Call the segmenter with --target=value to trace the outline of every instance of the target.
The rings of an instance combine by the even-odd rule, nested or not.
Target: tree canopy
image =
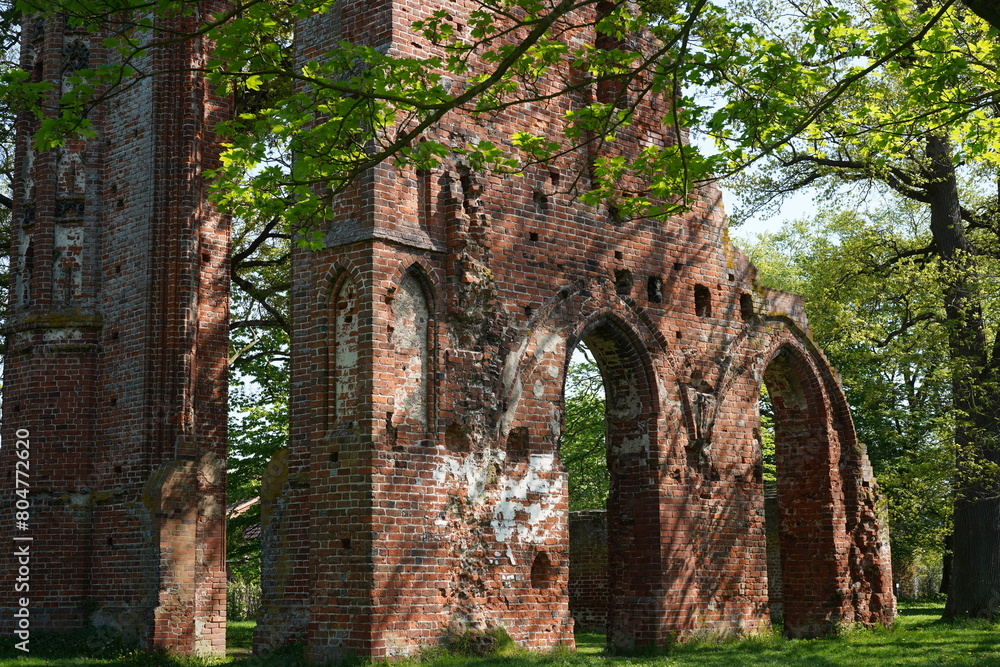
[[[580,179],[569,179],[566,190],[592,204],[612,197],[623,216],[677,213],[694,184],[738,170],[766,155],[791,148],[797,138],[812,140],[845,107],[837,100],[887,72],[917,45],[938,39],[949,23],[968,19],[952,0],[924,9],[906,0],[838,6],[800,2],[780,22],[797,24],[798,41],[789,44],[761,23],[747,21],[770,3],[716,5],[704,0],[653,0],[639,5],[605,0],[485,0],[469,16],[467,30],[447,10],[429,8],[412,29],[434,47],[426,58],[395,57],[369,45],[345,43],[313,60],[293,60],[293,22],[332,9],[326,0],[287,3],[274,0],[249,0],[208,16],[198,15],[194,0],[162,0],[151,6],[143,0],[36,0],[19,6],[25,13],[58,14],[80,27],[101,26],[102,38],[118,57],[78,72],[72,86],[56,96],[22,72],[6,71],[3,86],[5,98],[34,104],[43,121],[36,141],[41,148],[58,144],[68,132],[89,132],[86,109],[118,92],[138,77],[155,76],[141,56],[156,46],[199,34],[214,39],[214,54],[203,66],[206,77],[244,102],[240,114],[223,129],[231,145],[216,177],[218,201],[239,216],[266,219],[280,214],[300,227],[327,216],[333,197],[369,167],[390,158],[421,167],[433,166],[448,152],[463,154],[473,167],[515,172],[588,142],[613,143],[616,131],[632,122],[636,106],[653,94],[676,100],[663,122],[678,127],[704,128],[718,143],[719,153],[705,157],[696,146],[651,146],[632,159],[605,157],[595,171],[596,187],[581,187]],[[507,109],[578,91],[612,79],[619,85],[617,99],[592,102],[567,111],[562,136],[513,133],[507,146],[482,142],[446,146],[427,132],[453,110],[489,117]],[[983,71],[982,61],[960,61],[945,54],[928,61],[926,76],[912,84],[939,89],[952,77]],[[987,122],[978,112],[989,103],[982,98],[934,99],[940,113],[974,126]],[[874,101],[855,110],[857,116],[874,127],[884,122]],[[569,39],[575,31],[593,28],[610,38],[598,43]],[[656,35],[645,47],[627,37],[639,34]],[[638,190],[624,187],[630,173],[646,186]],[[556,84],[554,93],[537,85],[543,80]],[[304,235],[304,242],[318,243],[318,235]]]

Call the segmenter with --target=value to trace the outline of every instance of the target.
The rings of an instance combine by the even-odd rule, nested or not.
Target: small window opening
[[[621,296],[627,296],[631,294],[633,280],[631,272],[625,269],[615,269],[615,285],[616,293]]]
[[[470,449],[470,437],[468,428],[456,421],[449,424],[445,432],[445,442],[448,450],[454,452],[468,452]]]
[[[740,311],[742,319],[746,321],[753,319],[755,313],[754,308],[753,299],[751,295],[745,293],[740,295]]]
[[[508,456],[513,457],[525,456],[529,449],[529,432],[526,426],[512,428],[508,435],[506,451]]]
[[[614,226],[620,226],[624,223],[624,219],[620,211],[617,206],[612,204],[608,206],[608,222]]]
[[[695,313],[700,317],[711,317],[711,301],[710,290],[705,285],[696,285],[694,288]]]
[[[647,297],[650,302],[657,303],[662,303],[663,297],[662,291],[663,289],[663,279],[659,276],[650,276],[647,281]]]
[[[547,215],[549,206],[548,197],[547,195],[540,191],[536,190],[533,194],[533,199],[536,213],[540,215]]]

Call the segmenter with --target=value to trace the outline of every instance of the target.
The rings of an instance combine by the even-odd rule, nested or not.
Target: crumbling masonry
[[[572,178],[587,180],[598,149],[583,148],[516,178],[475,172],[457,154],[426,173],[381,164],[340,201],[322,252],[294,251],[291,444],[263,472],[263,607],[255,642],[258,649],[304,640],[310,659],[402,656],[464,629],[503,626],[516,641],[530,647],[572,646],[566,473],[559,456],[565,370],[572,351],[581,340],[594,352],[605,380],[609,469],[606,625],[609,643],[624,649],[666,645],[679,636],[753,632],[770,626],[758,405],[760,383],[767,383],[775,409],[784,622],[792,636],[819,635],[845,622],[890,623],[895,613],[886,540],[880,533],[875,484],[836,375],[810,339],[800,298],[760,287],[748,259],[728,242],[718,190],[702,187],[689,214],[663,222],[621,220],[613,210],[587,208],[562,193]],[[32,524],[34,629],[65,628],[92,620],[135,633],[148,643],[191,652],[218,652],[224,637],[223,520],[227,266],[227,221],[205,204],[200,169],[212,167],[218,149],[209,129],[229,108],[192,74],[147,79],[92,116],[99,136],[42,154],[29,149],[30,119],[20,119],[11,336],[5,372],[2,536],[13,537],[15,432],[31,431]],[[396,55],[422,57],[433,51],[407,28],[430,9],[394,0],[355,0],[298,25],[297,51],[309,59],[348,39]],[[455,112],[432,132],[456,147],[479,139],[505,144],[513,131],[558,128],[565,110],[628,92],[604,85],[483,120]],[[40,79],[57,81],[82,58],[102,58],[99,36],[40,21],[25,31],[23,66]],[[669,101],[655,96],[639,104],[635,123],[621,134],[621,151],[682,140],[658,122]],[[165,70],[203,57],[199,46],[174,45],[151,52]],[[1,623],[8,632],[18,597],[5,585]],[[474,3],[460,0],[448,9],[461,24]],[[602,44],[595,34],[577,31],[566,38]],[[7,554],[0,561],[5,578],[17,568]]]

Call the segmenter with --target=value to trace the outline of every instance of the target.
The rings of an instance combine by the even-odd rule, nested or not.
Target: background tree
[[[231,306],[229,456],[227,483],[227,502],[231,507],[259,498],[262,474],[273,455],[288,443],[289,347],[288,316],[288,292],[290,285],[290,239],[279,219],[262,223],[237,219],[234,223],[232,270],[233,286]],[[255,601],[259,599],[260,573],[260,546],[259,539],[260,503],[238,508],[227,520],[227,556],[232,577],[230,582],[232,618],[253,613]]]
[[[565,389],[564,429],[559,447],[560,457],[568,473],[570,511],[589,509],[605,509],[609,490],[609,477],[607,462],[605,416],[606,408],[603,382],[598,366],[585,346],[581,344],[577,349],[568,367]]]
[[[6,323],[6,310],[8,299],[8,279],[11,231],[12,191],[13,175],[15,118],[16,110],[9,105],[0,101],[0,323]],[[20,23],[20,14],[11,0],[0,0],[0,78],[16,69],[19,61]]]

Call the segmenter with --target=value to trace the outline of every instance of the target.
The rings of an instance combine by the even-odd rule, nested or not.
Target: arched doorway
[[[593,414],[584,429],[592,432],[575,442],[579,449],[562,455],[586,457],[586,449],[599,445],[604,458],[604,469],[594,471],[593,456],[577,469],[578,475],[588,474],[589,479],[574,478],[573,461],[569,461],[571,494],[575,486],[577,496],[606,497],[603,525],[605,552],[590,555],[596,560],[603,556],[606,578],[591,591],[596,597],[589,602],[596,608],[603,606],[607,641],[610,646],[627,649],[655,642],[660,630],[657,588],[663,586],[659,547],[659,514],[649,457],[656,444],[656,397],[649,360],[641,345],[625,325],[613,317],[605,316],[587,325],[577,341],[597,368],[601,387],[589,409],[603,405],[603,438],[595,439]],[[567,430],[579,430],[580,424],[567,423]],[[604,482],[606,487],[593,488]]]
[[[844,591],[846,572],[843,566],[843,540],[836,537],[845,533],[844,501],[838,471],[837,444],[831,436],[829,418],[820,383],[807,364],[790,346],[779,349],[766,368],[763,379],[772,414],[775,475],[774,496],[776,503],[766,515],[766,532],[770,534],[768,559],[769,601],[783,618],[785,635],[792,637],[821,636],[831,630],[831,624],[844,617]],[[768,438],[766,413],[760,440],[763,446]]]

